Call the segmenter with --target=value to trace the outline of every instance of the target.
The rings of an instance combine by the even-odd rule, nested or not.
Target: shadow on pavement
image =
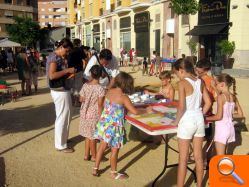
[[[4,158],[2,157],[0,157],[0,185],[1,187],[6,185],[5,174],[5,167]]]

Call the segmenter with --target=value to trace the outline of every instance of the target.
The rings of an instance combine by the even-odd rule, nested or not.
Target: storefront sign
[[[211,24],[221,23],[225,23],[229,22],[229,1],[227,0],[214,0],[216,1],[210,0],[200,0],[200,8],[198,18],[198,25]]]
[[[131,18],[129,17],[123,17],[125,18],[120,18],[120,29],[129,28],[131,27]]]
[[[149,32],[149,26],[150,20],[149,13],[147,12],[143,12],[145,13],[140,13],[135,15],[134,20],[135,21],[134,24],[135,32]]]

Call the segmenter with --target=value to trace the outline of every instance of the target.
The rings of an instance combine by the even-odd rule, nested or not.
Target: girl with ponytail
[[[236,82],[234,78],[227,74],[222,74],[216,77],[216,87],[219,93],[218,97],[217,98],[217,112],[215,115],[205,118],[209,121],[215,121],[215,133],[214,138],[217,155],[222,155],[226,154],[226,150],[229,143],[234,142],[235,142],[235,131],[233,121],[233,117],[243,117],[243,114],[242,109],[237,98],[236,97],[237,93],[236,92]],[[233,89],[232,93],[231,91],[231,86]]]

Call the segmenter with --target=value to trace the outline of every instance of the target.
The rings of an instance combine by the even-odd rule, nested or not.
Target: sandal
[[[111,174],[116,176],[114,178],[112,175],[112,178],[116,180],[120,179],[121,180],[130,178],[129,177],[129,176],[125,174],[119,173],[116,171],[111,171]]]
[[[99,177],[100,176],[99,171],[100,170],[96,167],[91,168],[93,169],[92,175],[96,177]]]

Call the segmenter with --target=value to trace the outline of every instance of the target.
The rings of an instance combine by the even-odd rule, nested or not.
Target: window
[[[31,6],[31,0],[27,0],[26,3],[28,6]]]
[[[123,48],[127,51],[129,51],[131,47],[131,32],[121,32],[120,35],[120,48]]]
[[[3,2],[10,4],[12,4],[12,0],[6,0]]]
[[[24,5],[23,2],[23,0],[17,0],[17,5]]]
[[[187,15],[182,15],[182,25],[188,25],[189,23],[189,16]]]
[[[175,13],[172,7],[171,10],[171,18],[174,18],[175,17]]]
[[[4,13],[5,17],[13,17],[13,11],[8,11],[7,9]]]

